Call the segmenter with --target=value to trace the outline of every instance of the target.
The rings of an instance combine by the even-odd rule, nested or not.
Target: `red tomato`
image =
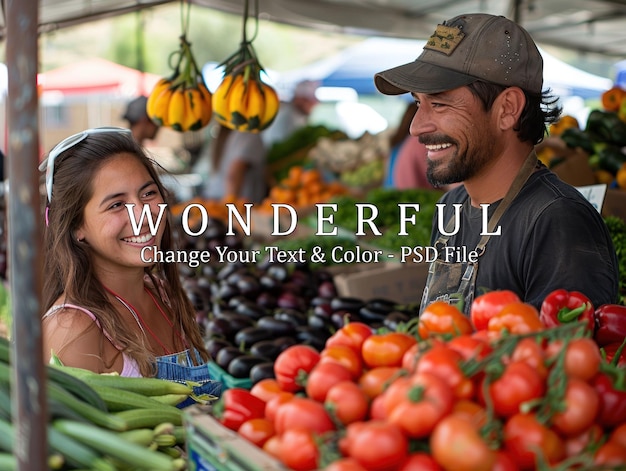
[[[425,308],[419,318],[418,330],[420,338],[424,339],[430,336],[444,334],[455,336],[473,333],[473,328],[469,319],[456,307],[443,301],[434,301]]]
[[[340,381],[329,389],[324,403],[326,409],[344,425],[365,419],[369,410],[369,398],[361,388],[355,383],[351,381]]]
[[[478,337],[467,334],[452,338],[447,344],[448,348],[452,349],[460,354],[464,360],[469,360],[471,359],[480,360],[486,357],[493,350],[488,342]]]
[[[466,377],[461,369],[460,364],[463,358],[459,353],[449,348],[444,344],[437,344],[429,350],[423,353],[419,360],[416,370],[417,373],[431,373],[438,376],[449,384],[457,398],[470,398],[474,396],[475,390],[474,383],[470,378]]]
[[[542,379],[547,378],[548,372],[545,361],[546,361],[546,355],[544,349],[536,339],[529,337],[523,338],[517,343],[511,356],[511,361],[521,361],[526,363],[536,371]]]
[[[362,345],[365,339],[372,335],[373,331],[371,327],[364,323],[358,322],[351,322],[338,329],[326,342],[325,347],[337,345],[343,345],[352,348],[356,353],[361,354]]]
[[[592,449],[596,449],[600,442],[604,437],[604,432],[602,428],[599,424],[593,424],[581,433],[575,436],[567,437],[565,443],[567,457],[579,456]]]
[[[603,466],[603,469],[609,469],[608,466],[622,466],[626,465],[626,448],[618,443],[613,441],[608,441],[598,449],[594,457],[594,464]]]
[[[539,422],[534,414],[516,414],[507,420],[504,429],[504,443],[506,451],[508,452],[521,470],[532,470],[536,469],[536,456],[537,452],[541,453],[545,461],[552,465],[565,457],[565,448],[564,443],[555,431],[547,427]]]
[[[477,427],[481,427],[486,424],[488,418],[486,409],[476,402],[465,399],[460,399],[455,402],[453,406],[453,412],[455,415],[464,417]]]
[[[312,471],[318,469],[319,453],[313,432],[302,429],[288,429],[281,435],[280,452],[280,460],[289,468],[295,471]]]
[[[624,423],[614,428],[610,435],[609,440],[618,443],[626,448],[626,423]]]
[[[280,460],[281,459],[280,452],[281,440],[278,435],[274,435],[268,439],[262,447],[265,452],[271,456]]]
[[[375,420],[364,422],[356,422],[347,426],[345,436],[340,442],[340,448],[346,455],[355,459],[369,471],[387,471],[395,469],[405,460],[408,454],[408,442],[406,437],[398,426],[385,421]]]
[[[353,379],[357,379],[362,373],[363,365],[360,354],[350,347],[345,345],[332,345],[326,347],[320,354],[320,363],[327,362],[332,362],[339,363],[350,371]]]
[[[552,426],[560,433],[565,436],[569,437],[578,435],[588,429],[594,422],[598,414],[600,403],[599,396],[593,386],[586,382],[577,378],[568,378],[564,400],[565,409],[554,414],[552,418]]]
[[[366,371],[359,379],[359,385],[370,399],[374,399],[382,393],[390,383],[394,379],[398,377],[402,374],[402,370],[398,367],[384,366],[376,367]]]
[[[497,379],[490,384],[488,389],[496,414],[502,417],[510,417],[520,412],[520,405],[529,400],[541,398],[545,391],[545,383],[537,371],[524,361],[516,361],[510,363],[506,366],[503,374]]]
[[[526,334],[531,332],[540,331],[544,328],[539,316],[537,309],[533,306],[527,303],[521,302],[515,302],[506,305],[501,311],[493,316],[489,321],[487,330],[500,332],[505,331],[512,334]]]
[[[476,330],[482,330],[487,329],[489,320],[498,313],[508,304],[521,301],[517,294],[509,290],[498,290],[485,293],[475,298],[470,309],[470,318],[473,325]]]
[[[294,397],[293,399],[279,406],[276,411],[275,424],[276,432],[281,436],[286,430],[297,429],[301,429],[318,434],[334,430],[334,425],[330,417],[322,404],[312,399],[299,397]]]
[[[519,468],[510,454],[503,450],[497,450],[496,453],[496,461],[494,464],[493,471],[519,471]]]
[[[255,419],[250,419],[242,424],[237,431],[239,435],[246,439],[258,447],[262,448],[268,439],[275,435],[274,423],[266,418],[257,418]]]
[[[403,377],[392,382],[384,394],[384,410],[388,421],[399,426],[410,438],[423,438],[428,436],[442,419],[452,411],[454,395],[449,385],[441,378],[431,373],[418,373],[410,377]]]
[[[323,471],[368,471],[358,461],[352,458],[341,458],[335,461],[334,461],[323,469]]]
[[[320,402],[324,402],[329,389],[340,381],[350,381],[352,378],[350,371],[339,363],[331,362],[320,362],[310,372],[306,382],[306,386],[305,390],[308,397]]]
[[[265,417],[271,421],[275,421],[276,416],[276,412],[281,405],[293,399],[296,396],[292,393],[284,391],[284,392],[279,393],[268,401],[265,406]]]
[[[384,406],[385,398],[384,394],[380,394],[371,401],[369,414],[369,418],[373,420],[386,420],[386,414]]]
[[[397,367],[401,366],[403,356],[410,347],[417,343],[416,338],[408,334],[400,332],[391,332],[382,334],[374,334],[365,339],[362,345],[362,349],[361,354],[365,364],[370,368],[382,366],[388,366]]]
[[[283,391],[276,379],[272,378],[266,378],[261,380],[254,384],[250,390],[251,394],[261,399],[267,403],[270,399],[274,397],[279,393]]]
[[[429,454],[421,452],[410,454],[404,462],[400,467],[398,471],[442,471],[442,469],[437,463]]]
[[[320,355],[316,350],[311,347],[304,345],[294,345],[289,347],[279,354],[274,363],[274,370],[277,382],[283,390],[290,392],[296,392],[304,389],[304,385],[301,379],[302,375],[306,376],[319,361]]]
[[[480,436],[476,427],[464,417],[456,414],[450,414],[438,423],[434,429],[429,441],[432,455],[436,461],[447,471],[491,471],[496,461],[496,453],[488,447],[486,443]]]
[[[413,372],[415,369],[423,348],[420,343],[416,343],[407,350],[403,356],[401,364],[402,368],[409,372]]]
[[[566,375],[578,378],[582,380],[587,381],[594,377],[599,370],[602,359],[599,347],[593,339],[589,338],[571,339],[567,344],[567,348],[565,353],[564,368]],[[563,344],[562,340],[552,340],[545,348],[547,358],[552,359],[561,351]]]

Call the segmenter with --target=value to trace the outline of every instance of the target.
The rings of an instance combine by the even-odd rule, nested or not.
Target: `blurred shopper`
[[[407,106],[394,133],[390,136],[389,145],[390,150],[386,164],[385,178],[383,184],[384,187],[389,188],[394,188],[394,169],[400,149],[410,136],[409,131],[409,127],[417,108],[415,102],[411,101]]]
[[[416,61],[375,74],[375,84],[382,93],[393,95],[411,93],[418,107],[409,132],[427,147],[428,179],[435,186],[463,182],[460,186],[446,193],[440,202],[445,205],[441,219],[435,218],[430,244],[437,247],[439,257],[431,266],[420,309],[437,300],[456,304],[468,314],[475,296],[483,290],[511,289],[524,301],[538,308],[549,293],[557,289],[575,290],[586,294],[595,306],[617,302],[618,284],[617,258],[607,227],[597,210],[573,187],[565,183],[538,161],[533,147],[544,138],[547,124],[557,120],[561,110],[550,90],[543,90],[543,59],[532,38],[522,27],[504,17],[485,14],[465,14],[439,24]],[[488,228],[482,227],[488,216]],[[489,214],[483,218],[485,208]]]
[[[319,84],[314,81],[305,80],[298,83],[295,88],[291,100],[287,102],[281,102],[278,113],[274,121],[262,134],[262,138],[265,145],[268,150],[274,143],[282,141],[287,138],[297,130],[302,128],[308,125],[310,116],[314,108],[319,102],[316,96],[316,91]]]
[[[237,198],[253,203],[261,202],[267,194],[266,171],[265,159],[266,151],[259,134],[232,130],[224,126],[219,125],[216,137],[210,143],[208,179],[203,192],[205,197],[212,199]]]
[[[127,121],[130,129],[133,136],[140,144],[145,145],[146,140],[154,140],[158,133],[160,127],[148,117],[146,110],[147,96],[140,96],[128,102],[126,110],[122,118]]]

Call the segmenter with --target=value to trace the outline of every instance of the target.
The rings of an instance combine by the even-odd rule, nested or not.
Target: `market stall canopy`
[[[99,58],[94,58],[73,63],[38,75],[38,82],[43,92],[60,92],[66,95],[101,93],[118,93],[125,96],[147,95],[159,79],[158,75],[143,72],[130,68]]]
[[[425,41],[389,38],[370,38],[359,44],[350,47],[332,56],[299,69],[281,74],[278,85],[279,89],[292,87],[301,80],[307,79],[319,81],[322,87],[350,87],[360,94],[378,94],[373,78],[375,73],[414,60],[422,51]],[[566,63],[541,50],[544,61],[544,86],[552,89],[554,93],[562,97],[577,96],[584,98],[597,98],[613,84],[611,80],[585,72]]]
[[[518,21],[525,26],[539,44],[556,46],[582,52],[591,52],[622,58],[626,55],[626,0],[552,0],[548,1],[500,0],[382,0],[259,0],[261,17],[269,20],[325,30],[422,39],[428,38],[437,23],[461,13],[476,12],[486,12],[505,15]],[[39,22],[41,32],[74,25],[95,19],[113,16],[173,2],[175,0],[40,0]],[[243,13],[244,0],[189,0],[194,4],[237,14]],[[2,8],[0,20],[0,40],[6,36],[6,0],[0,0]]]

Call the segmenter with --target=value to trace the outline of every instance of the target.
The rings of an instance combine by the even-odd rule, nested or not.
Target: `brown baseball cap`
[[[543,84],[543,59],[534,41],[526,30],[514,22],[502,16],[478,13],[457,16],[437,26],[436,31],[430,36],[421,54],[415,61],[377,73],[374,78],[375,84],[379,91],[388,95],[396,95],[409,92],[428,93],[438,93],[467,85],[478,80],[506,86],[516,86],[528,92],[541,95]]]

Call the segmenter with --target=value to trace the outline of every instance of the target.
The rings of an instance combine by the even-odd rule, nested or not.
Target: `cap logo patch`
[[[423,49],[429,49],[443,53],[449,56],[465,37],[465,33],[462,32],[460,27],[456,26],[455,27],[439,24],[436,29],[436,30],[430,37]]]

